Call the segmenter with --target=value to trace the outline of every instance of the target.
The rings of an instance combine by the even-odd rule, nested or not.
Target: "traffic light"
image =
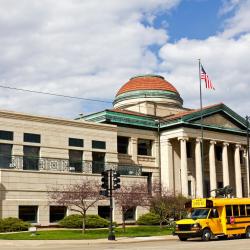
[[[108,184],[109,180],[108,182],[109,176],[107,171],[103,171],[101,174],[102,176],[101,180],[102,184],[101,183],[101,188],[105,190],[108,190],[109,186],[108,187],[109,182]]]
[[[119,189],[121,187],[120,184],[120,174],[118,172],[114,172],[113,175],[113,186],[114,190]]]

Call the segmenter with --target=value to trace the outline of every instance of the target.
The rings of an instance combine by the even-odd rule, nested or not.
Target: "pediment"
[[[207,125],[216,125],[221,127],[230,128],[236,128],[236,129],[240,127],[238,126],[234,123],[225,117],[220,114],[215,114],[208,117],[206,117],[203,119],[203,123]]]

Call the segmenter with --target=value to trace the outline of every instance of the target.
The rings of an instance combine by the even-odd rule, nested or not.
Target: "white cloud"
[[[146,27],[141,23],[145,19],[152,20],[159,9],[168,10],[177,5],[180,0],[131,0],[127,1],[107,0],[100,1],[96,0],[59,0],[43,0],[39,1],[21,0],[0,0],[0,39],[0,68],[1,82],[17,87],[92,98],[113,99],[114,94],[127,79],[134,74],[156,71],[157,65],[157,57],[148,48],[151,44],[163,45],[167,39],[166,30],[156,29],[151,26]],[[75,101],[68,99],[34,96],[29,99],[29,103],[24,99],[24,95],[20,93],[1,89],[1,107],[5,108],[46,114],[65,115],[74,116],[75,110],[82,108],[79,103],[73,108]],[[64,105],[64,109],[60,110],[58,106]],[[83,112],[87,112],[88,106],[85,107]]]
[[[234,39],[227,39],[223,37],[211,37],[205,40],[191,40],[183,39],[174,44],[167,44],[163,46],[160,52],[160,55],[163,61],[161,68],[162,72],[170,72],[166,77],[175,84],[177,88],[181,93],[186,105],[186,106],[199,107],[199,86],[198,63],[198,58],[201,59],[205,69],[210,77],[215,86],[216,90],[214,91],[205,90],[203,81],[202,83],[203,89],[204,104],[218,103],[223,102],[236,111],[243,115],[249,113],[250,99],[249,100],[250,74],[248,63],[250,55],[249,45],[250,43],[250,34],[247,34],[236,40]]]

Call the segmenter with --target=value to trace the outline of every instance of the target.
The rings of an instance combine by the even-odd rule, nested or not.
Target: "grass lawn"
[[[90,230],[86,230],[86,234],[82,234],[81,230],[57,230],[37,231],[36,235],[34,235],[30,232],[12,233],[0,234],[0,239],[17,240],[61,240],[92,239],[96,239],[107,238],[108,234],[108,229],[94,229]],[[134,227],[127,227],[124,234],[121,228],[116,228],[115,233],[116,237],[138,237],[168,235],[172,233],[171,229],[166,228],[160,229],[160,226],[138,226]]]

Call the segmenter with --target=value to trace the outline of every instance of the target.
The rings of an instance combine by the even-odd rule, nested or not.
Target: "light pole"
[[[250,159],[249,155],[250,157],[249,148],[249,116],[246,116],[247,133],[247,155],[248,171],[248,179],[249,177],[248,181],[249,185],[248,186],[249,190],[248,191],[248,196],[250,196]]]
[[[161,152],[160,137],[160,119],[156,119],[155,122],[156,126],[157,124],[157,129],[158,145],[158,159],[159,175],[159,181],[160,191],[160,195],[162,192],[162,187],[161,172]]]

